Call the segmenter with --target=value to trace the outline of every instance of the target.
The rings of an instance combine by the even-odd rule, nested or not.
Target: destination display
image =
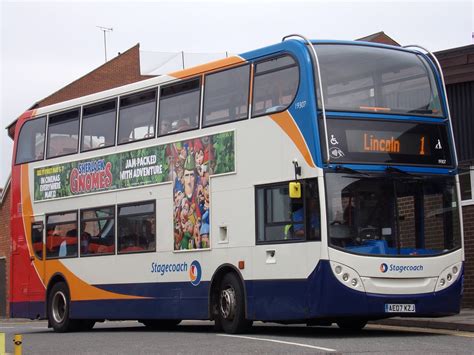
[[[356,163],[405,164],[414,165],[451,166],[452,162],[446,124],[436,124],[405,122],[341,119],[327,119],[328,138],[330,159],[334,162]]]

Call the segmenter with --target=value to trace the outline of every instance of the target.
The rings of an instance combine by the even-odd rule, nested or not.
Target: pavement
[[[435,318],[413,318],[397,317],[369,322],[375,324],[409,327],[414,327],[436,329],[453,330],[474,332],[474,308],[463,308],[458,315]]]

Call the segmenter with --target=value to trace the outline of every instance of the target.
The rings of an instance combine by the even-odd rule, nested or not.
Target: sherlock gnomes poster
[[[209,248],[209,194],[209,177],[235,171],[235,163],[234,132],[231,131],[177,142],[97,157],[90,159],[71,162],[34,169],[34,202],[81,195],[169,182],[173,183],[174,246],[176,250]]]

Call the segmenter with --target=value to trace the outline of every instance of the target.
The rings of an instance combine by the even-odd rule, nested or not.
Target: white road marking
[[[320,347],[312,345],[300,343],[290,342],[272,339],[264,338],[260,338],[254,337],[244,336],[225,334],[215,334],[219,336],[238,338],[252,340],[272,342],[283,344],[296,346],[309,348],[314,349],[321,350],[329,352],[334,352],[338,350],[322,347]]]

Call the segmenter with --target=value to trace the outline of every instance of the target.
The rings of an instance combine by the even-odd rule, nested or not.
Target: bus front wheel
[[[236,275],[232,273],[228,273],[223,278],[219,290],[217,305],[218,316],[217,319],[218,324],[224,331],[224,332],[232,334],[241,333],[247,330],[252,324],[252,322],[245,319],[245,305],[244,292],[240,282]]]

